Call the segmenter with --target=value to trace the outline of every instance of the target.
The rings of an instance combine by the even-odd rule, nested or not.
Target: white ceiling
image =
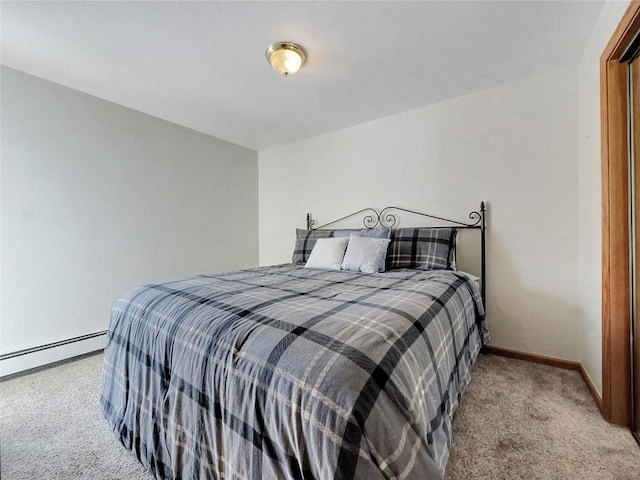
[[[1,1],[2,64],[259,151],[530,76],[578,64],[604,3],[600,1],[424,2],[244,2],[23,2]],[[308,60],[299,73],[286,79],[274,73],[263,56],[268,43],[291,40],[304,46]]]

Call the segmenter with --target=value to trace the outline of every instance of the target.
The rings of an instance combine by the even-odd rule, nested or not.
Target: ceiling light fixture
[[[268,46],[265,52],[265,56],[275,71],[285,76],[286,76],[296,73],[304,63],[306,58],[303,49],[297,44],[289,42],[277,42]]]

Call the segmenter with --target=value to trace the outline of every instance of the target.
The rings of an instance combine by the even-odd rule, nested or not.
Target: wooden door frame
[[[602,414],[609,422],[631,427],[632,408],[631,403],[631,336],[629,219],[628,156],[627,65],[618,62],[640,28],[640,1],[636,0],[631,2],[600,58],[601,84],[602,184],[602,372],[603,376],[602,395]]]

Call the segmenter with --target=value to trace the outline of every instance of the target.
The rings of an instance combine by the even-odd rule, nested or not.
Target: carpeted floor
[[[583,380],[577,372],[495,356],[481,356],[473,369],[472,378],[454,420],[454,429],[451,456],[446,473],[446,480],[500,479],[505,480],[636,480],[640,479],[640,448],[628,429],[609,425],[602,417]]]
[[[623,480],[640,479],[640,449],[628,430],[611,426],[604,421],[578,373],[494,356],[481,356],[473,371],[472,380],[455,418],[451,457],[447,470],[447,480],[489,479],[494,480],[572,480]],[[0,383],[0,471],[2,480],[49,479],[148,480],[152,477],[117,443],[102,417],[98,406],[103,356],[97,355],[50,369]]]

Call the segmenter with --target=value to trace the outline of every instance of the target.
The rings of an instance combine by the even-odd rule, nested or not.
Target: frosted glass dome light
[[[296,73],[305,62],[305,54],[301,47],[291,42],[279,42],[272,44],[266,49],[265,56],[275,71],[285,76],[286,76]]]

